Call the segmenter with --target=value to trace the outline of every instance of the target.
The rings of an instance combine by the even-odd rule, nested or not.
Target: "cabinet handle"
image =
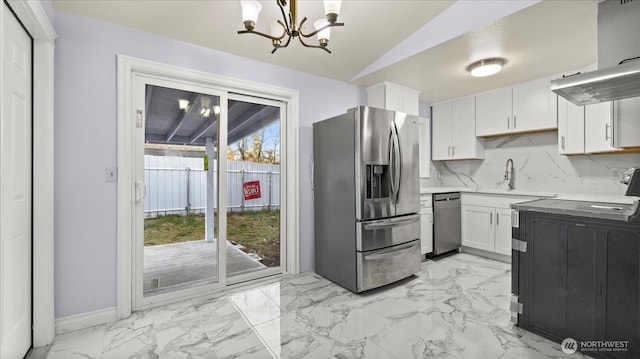
[[[499,218],[500,218],[498,214],[496,214],[496,225],[499,226]]]
[[[452,155],[451,153],[452,157],[455,156],[455,145],[453,145],[452,148]]]
[[[492,220],[493,216],[493,213],[490,213],[490,224],[493,224],[493,218]]]
[[[609,134],[609,130],[610,126],[609,124],[605,124],[605,141],[608,141],[610,137]]]
[[[451,154],[451,146],[448,146],[448,155],[450,158]]]
[[[561,147],[564,151],[565,149],[565,137],[563,136],[561,136]]]
[[[507,116],[507,129],[510,129],[510,118],[511,117]]]
[[[517,121],[516,123],[517,119],[515,115],[514,116],[514,121],[513,125],[514,124],[513,128],[516,129],[517,127]]]

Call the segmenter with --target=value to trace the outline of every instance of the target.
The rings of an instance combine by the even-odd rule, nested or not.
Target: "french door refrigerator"
[[[349,110],[345,114],[313,124],[313,140],[314,158],[313,185],[315,228],[315,271],[322,276],[356,293],[379,287],[410,276],[420,270],[419,170],[418,117],[399,112],[361,106]]]

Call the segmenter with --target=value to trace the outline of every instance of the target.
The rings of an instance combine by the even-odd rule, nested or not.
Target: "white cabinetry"
[[[640,98],[633,98],[625,99],[614,102],[613,110],[614,126],[614,138],[613,145],[618,148],[635,147],[640,147]]]
[[[425,254],[433,252],[433,217],[432,198],[431,194],[420,194],[420,210],[421,232],[421,254]]]
[[[484,159],[484,151],[481,140],[475,137],[475,97],[469,97],[448,102],[437,104],[433,106],[432,119],[432,160]]]
[[[611,102],[604,102],[585,106],[585,153],[591,153],[608,152],[619,151],[613,145],[613,108]]]
[[[558,153],[564,155],[577,154],[581,154],[585,153],[585,107],[576,105],[559,96],[558,101]]]
[[[385,81],[367,88],[367,100],[368,106],[402,112],[413,115],[419,116],[419,92],[420,91]],[[430,119],[426,118],[420,118],[419,129],[419,173],[421,178],[430,178],[431,145],[430,141],[431,135]]]
[[[476,96],[476,136],[492,136],[525,132],[552,130],[557,128],[557,95],[549,90],[550,77],[523,83],[513,87],[500,89],[485,93]]]
[[[419,120],[419,174],[420,178],[427,178],[431,177],[430,167],[431,163],[431,122],[429,118],[420,117]]]
[[[511,255],[511,212],[510,205],[514,203],[519,203],[535,199],[538,197],[471,193],[462,193],[462,245],[468,247],[509,256]]]
[[[368,106],[403,112],[418,116],[419,114],[419,92],[420,91],[385,81],[381,83],[367,87]]]

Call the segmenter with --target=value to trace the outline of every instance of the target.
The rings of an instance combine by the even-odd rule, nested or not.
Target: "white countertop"
[[[488,189],[481,189],[461,187],[423,187],[419,189],[421,194],[445,193],[450,192],[472,193],[487,194],[506,195],[523,196],[530,196],[552,198],[568,200],[614,203],[622,203],[631,204],[635,201],[640,201],[640,197],[619,195],[586,193],[554,193],[514,190]]]
[[[553,193],[537,192],[532,191],[512,190],[490,189],[481,189],[461,187],[420,187],[420,193],[424,194],[443,193],[450,192],[475,193],[484,194],[509,195],[518,196],[550,197],[554,197],[558,194]]]

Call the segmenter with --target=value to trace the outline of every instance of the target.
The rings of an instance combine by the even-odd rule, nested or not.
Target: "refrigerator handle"
[[[378,222],[364,224],[363,227],[364,230],[374,230],[381,229],[390,228],[407,225],[408,224],[414,223],[420,220],[420,216],[416,214],[417,215],[411,215],[406,218],[399,219],[385,220]]]
[[[401,180],[402,164],[399,137],[397,133],[397,128],[395,122],[392,125],[392,135],[394,143],[394,150],[393,157],[394,155],[393,164],[393,180],[395,189],[393,195],[393,203],[397,205],[400,188]]]
[[[396,191],[397,191],[396,187],[395,176],[395,162],[394,164],[395,156],[395,141],[393,129],[393,123],[390,129],[389,144],[389,172],[391,179],[390,184],[391,190],[390,197],[393,203],[395,203]]]

